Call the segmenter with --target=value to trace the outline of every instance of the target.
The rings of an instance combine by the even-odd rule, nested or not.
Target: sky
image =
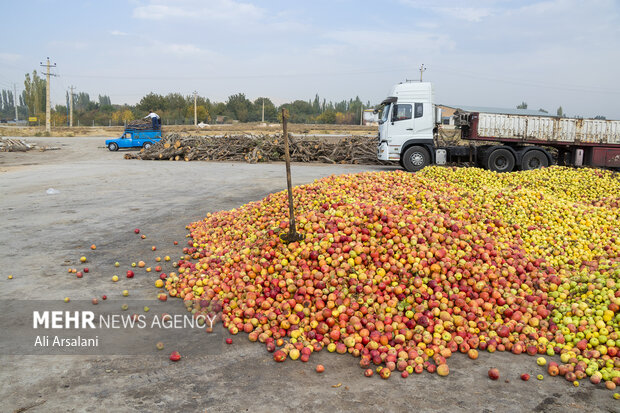
[[[52,104],[65,104],[65,93],[71,85],[78,92],[109,95],[113,104],[136,104],[147,92],[191,94],[194,90],[214,101],[225,101],[229,95],[242,92],[250,99],[265,96],[279,104],[297,99],[310,100],[316,95],[334,101],[359,97],[365,102],[379,103],[396,83],[420,77],[419,67],[424,64],[423,80],[433,82],[437,104],[513,108],[524,100],[530,109],[542,108],[554,113],[561,105],[565,114],[591,117],[598,115],[620,120],[620,0],[466,0],[363,0],[261,1],[239,0],[112,0],[106,1],[0,0],[0,13],[5,17],[0,28],[0,88],[11,88],[14,82],[21,93],[25,72],[46,70],[39,65],[48,57],[56,66],[51,83]]]

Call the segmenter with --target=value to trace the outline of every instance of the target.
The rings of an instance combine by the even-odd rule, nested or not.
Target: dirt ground
[[[250,342],[240,333],[231,346],[223,346],[221,353],[186,357],[176,364],[154,348],[144,356],[0,356],[0,411],[61,412],[250,411],[322,411],[401,412],[407,411],[544,412],[619,412],[620,401],[612,399],[612,392],[583,380],[578,389],[560,378],[535,379],[540,370],[532,356],[482,352],[475,362],[458,353],[450,359],[451,374],[445,378],[425,373],[404,379],[397,376],[387,380],[364,377],[356,358],[324,352],[313,354],[308,364],[293,360],[275,364],[263,345]],[[107,152],[100,137],[57,138],[31,138],[27,140],[42,145],[62,148],[53,152],[0,153],[0,299],[87,299],[104,294],[112,296],[127,288],[134,298],[153,299],[157,290],[152,286],[158,274],[139,273],[134,279],[111,282],[115,261],[120,261],[122,270],[132,262],[154,256],[150,245],[158,245],[157,255],[179,257],[186,232],[185,225],[212,211],[234,208],[285,188],[284,164],[130,161],[123,159],[123,152]],[[383,170],[391,167],[370,166],[295,164],[292,168],[294,184],[307,183],[324,176],[370,170]],[[67,274],[67,267],[78,266],[78,257],[89,255],[91,272],[81,280]],[[493,382],[486,377],[489,367],[499,367],[501,379]],[[140,241],[132,231],[137,226],[148,239]],[[313,370],[319,362],[327,367],[321,376]],[[533,377],[526,383],[518,378],[524,372]],[[180,300],[169,300],[166,305],[181,306]],[[98,247],[94,254],[87,248],[94,243]],[[47,195],[48,188],[54,188],[60,193]]]

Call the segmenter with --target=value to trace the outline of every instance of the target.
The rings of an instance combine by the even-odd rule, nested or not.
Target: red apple
[[[276,362],[282,362],[286,360],[287,356],[287,355],[284,351],[280,350],[276,350],[278,351],[275,351],[273,357]]]

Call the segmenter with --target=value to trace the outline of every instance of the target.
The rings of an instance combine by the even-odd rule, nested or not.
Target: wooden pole
[[[290,164],[289,137],[287,130],[287,122],[289,114],[287,110],[283,108],[282,111],[283,133],[287,181],[288,194],[289,212],[289,232],[280,237],[282,241],[289,243],[297,242],[304,238],[302,235],[296,232],[296,226],[294,210]]]

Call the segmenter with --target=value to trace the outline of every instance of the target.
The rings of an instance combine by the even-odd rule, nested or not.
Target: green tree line
[[[229,96],[225,102],[216,102],[204,97],[198,96],[196,100],[198,121],[207,123],[226,122],[234,120],[241,122],[257,122],[263,120],[263,109],[265,122],[279,122],[279,114],[282,108],[287,108],[291,116],[290,121],[296,123],[326,123],[359,124],[362,108],[370,108],[370,102],[363,104],[359,97],[339,102],[326,102],[325,98],[321,100],[317,94],[313,100],[297,100],[277,106],[267,97],[260,97],[253,100],[248,99],[242,92]],[[193,121],[194,115],[194,96],[186,96],[176,93],[165,95],[150,93],[141,99],[133,109],[137,117],[151,109],[157,112],[165,122],[166,119],[185,120]]]
[[[359,97],[339,102],[327,102],[316,95],[314,101],[297,100],[277,107],[268,97],[260,97],[250,101],[242,92],[228,97],[225,102],[217,102],[201,96],[196,97],[196,111],[198,122],[211,123],[229,123],[233,121],[246,122],[259,122],[264,118],[264,122],[278,122],[281,109],[286,107],[291,115],[290,121],[296,123],[318,123],[359,124],[362,108],[370,108],[370,102],[363,104]],[[194,119],[194,95],[185,96],[178,93],[170,93],[166,95],[150,93],[141,98],[137,105],[123,105],[113,104],[108,96],[98,96],[98,100],[92,100],[87,92],[75,93],[73,98],[74,116],[74,126],[79,120],[82,125],[91,125],[93,122],[98,125],[117,125],[143,117],[152,109],[161,116],[163,124],[192,124]],[[59,125],[66,121],[70,98],[67,91],[66,105],[55,105],[53,115]]]
[[[248,99],[244,93],[237,93],[230,96],[223,102],[213,101],[207,97],[197,96],[196,101],[198,122],[210,123],[249,122],[257,122],[263,120],[267,122],[278,122],[281,108],[287,108],[291,115],[290,121],[296,123],[318,123],[359,124],[362,109],[371,107],[370,102],[363,103],[359,97],[337,102],[326,101],[316,94],[313,100],[297,100],[277,106],[267,97],[260,97],[253,100]],[[73,94],[73,112],[74,124],[91,125],[120,125],[135,119],[144,117],[151,109],[160,115],[164,124],[194,123],[194,95],[185,96],[179,93],[160,94],[150,93],[142,97],[136,105],[125,105],[113,104],[108,95],[98,95],[95,100],[87,92],[81,91]],[[19,97],[18,107],[21,119],[31,116],[37,116],[43,122],[45,117],[46,81],[36,72],[25,74],[23,91]],[[51,115],[53,123],[58,126],[68,123],[69,116],[70,96],[67,90],[64,103],[53,106]],[[15,99],[12,91],[4,90],[0,96],[0,113],[3,119],[13,119]]]

